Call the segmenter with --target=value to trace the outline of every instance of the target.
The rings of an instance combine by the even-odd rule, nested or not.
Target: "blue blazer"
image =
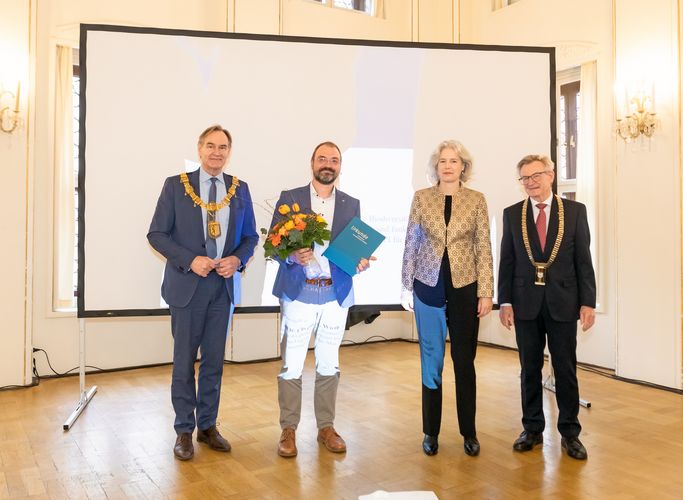
[[[190,197],[185,195],[185,190],[178,174],[165,180],[147,236],[150,245],[167,259],[161,291],[162,297],[170,306],[183,307],[188,305],[194,294],[201,277],[190,270],[191,263],[196,256],[206,256],[205,240],[201,207],[195,207]],[[251,257],[259,238],[256,228],[252,201],[247,183],[240,180],[235,196],[231,200],[229,218],[224,249],[221,257],[234,255],[241,260],[240,272]],[[189,180],[196,193],[199,193],[199,169],[188,174]],[[233,276],[225,280],[231,303],[235,304]],[[223,179],[228,188],[232,182],[232,176],[223,173]]]
[[[305,274],[302,266],[296,263],[289,264],[277,258],[279,266],[272,293],[280,299],[285,295],[294,301],[300,293],[305,283]],[[331,239],[335,238],[355,216],[360,217],[360,201],[339,190],[336,190],[335,199],[335,207],[331,230]],[[299,206],[301,212],[311,213],[310,183],[308,185],[282,192],[276,206],[275,212],[270,227],[274,227],[282,218],[276,208],[283,204],[291,205],[296,202]],[[333,287],[335,291],[337,301],[340,305],[352,290],[353,278],[330,261],[330,268]]]

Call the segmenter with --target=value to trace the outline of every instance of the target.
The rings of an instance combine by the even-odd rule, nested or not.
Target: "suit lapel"
[[[308,184],[300,188],[293,195],[292,203],[296,202],[299,206],[300,212],[305,213],[312,213],[311,202],[311,188],[310,184]]]
[[[225,242],[223,250],[222,257],[225,257],[227,251],[231,251],[233,247],[231,242],[235,241],[235,237],[236,213],[240,204],[237,192],[240,189],[238,188],[235,195],[231,200],[229,207],[229,216]],[[232,184],[233,177],[223,172],[223,178],[226,188],[226,193]]]
[[[345,225],[342,221],[346,219],[344,215],[345,210],[347,201],[345,196],[342,192],[335,188],[335,207],[331,231],[331,239],[333,239],[344,229]]]
[[[557,200],[553,198],[550,211],[550,216],[548,230],[546,240],[546,245],[543,257],[546,262],[549,258],[556,240],[558,234],[559,228],[559,209],[558,205]]]
[[[193,203],[189,196],[184,196],[188,201],[187,206],[191,209],[190,218],[196,221],[193,225],[198,228],[197,236],[203,243],[206,239],[204,233],[204,225],[201,207],[192,205]],[[199,169],[198,169],[188,174],[189,182],[197,196],[200,196]]]

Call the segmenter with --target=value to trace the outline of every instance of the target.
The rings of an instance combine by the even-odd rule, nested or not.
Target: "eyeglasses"
[[[537,182],[539,181],[542,175],[547,174],[550,172],[548,171],[541,171],[543,172],[538,172],[528,176],[522,176],[517,179],[523,184],[528,184],[530,181]]]
[[[321,155],[316,157],[316,161],[319,163],[328,163],[333,165],[336,166],[340,164],[340,159],[335,157],[330,158]]]

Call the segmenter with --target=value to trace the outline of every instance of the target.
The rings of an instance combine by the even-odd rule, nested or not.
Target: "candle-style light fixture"
[[[0,87],[0,131],[7,133],[12,133],[17,127],[19,123],[20,101],[20,82],[17,82],[16,92],[14,93]]]
[[[625,101],[620,118],[618,115],[616,128],[619,136],[626,142],[631,142],[640,136],[651,138],[654,134],[657,127],[656,113],[654,111],[654,93],[652,87],[642,86],[634,91],[626,91],[625,96]]]

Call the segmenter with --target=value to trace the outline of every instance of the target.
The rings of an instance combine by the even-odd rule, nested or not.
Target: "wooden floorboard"
[[[339,390],[336,427],[349,445],[346,455],[331,454],[317,443],[312,404],[313,365],[310,352],[304,375],[304,397],[302,422],[297,433],[298,457],[284,460],[275,454],[279,434],[276,379],[280,362],[225,366],[218,429],[232,442],[232,453],[217,453],[195,443],[195,458],[188,462],[175,461],[171,449],[175,438],[170,397],[170,366],[90,375],[87,381],[100,389],[71,431],[63,432],[62,425],[77,401],[78,381],[76,377],[44,380],[35,388],[0,392],[0,498],[172,498],[176,499],[251,498],[352,498],[378,490],[394,491],[431,490],[440,498],[659,499],[683,499],[683,397],[671,392],[624,383],[582,370],[579,374],[582,396],[592,401],[592,409],[581,409],[582,439],[590,456],[586,462],[575,461],[562,454],[555,424],[557,412],[552,393],[545,393],[547,427],[543,446],[522,455],[510,447],[520,431],[519,368],[516,352],[481,346],[478,352],[478,435],[483,451],[475,458],[464,455],[455,415],[453,370],[447,361],[444,376],[444,414],[439,453],[431,458],[421,452],[420,365],[417,345],[409,343],[384,343],[346,347],[341,350],[342,376]]]

